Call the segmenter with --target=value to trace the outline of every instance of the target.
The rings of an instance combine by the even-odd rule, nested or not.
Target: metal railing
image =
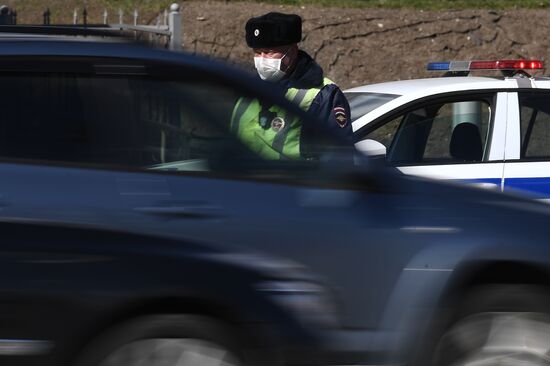
[[[132,13],[133,20],[132,25],[124,22],[125,15],[123,11],[119,9],[118,16],[118,23],[108,23],[109,13],[105,9],[102,15],[102,24],[94,24],[88,23],[88,13],[85,7],[80,14],[76,8],[73,13],[73,21],[72,26],[80,28],[79,34],[86,33],[81,30],[89,28],[91,34],[98,34],[103,31],[107,34],[117,30],[128,33],[133,32],[136,39],[147,40],[151,42],[163,43],[165,47],[176,51],[182,49],[182,18],[179,4],[173,3],[170,8],[157,16],[155,25],[143,25],[139,24],[139,14],[137,10]],[[7,26],[17,26],[17,12],[5,6],[0,6],[0,25]],[[49,8],[44,11],[42,29],[49,27],[70,29],[71,24],[51,24],[51,12]]]

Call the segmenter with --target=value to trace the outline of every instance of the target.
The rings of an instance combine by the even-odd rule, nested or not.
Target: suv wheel
[[[114,328],[99,337],[89,345],[77,363],[78,366],[135,366],[142,365],[177,366],[242,366],[237,356],[232,350],[235,345],[228,330],[217,322],[207,318],[194,316],[164,315],[162,316],[150,316],[130,321]]]
[[[513,366],[520,365],[529,366],[550,365],[550,303],[548,294],[541,287],[511,286],[491,286],[478,289],[467,296],[461,309],[460,314],[443,335],[440,340],[435,353],[434,365],[443,366]]]

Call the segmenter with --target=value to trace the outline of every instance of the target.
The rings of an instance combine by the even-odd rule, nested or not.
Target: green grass
[[[170,4],[176,2],[182,2],[175,0],[95,0],[94,2],[107,8],[115,9],[119,8],[127,10],[139,9],[144,12],[151,11],[160,11],[169,8]]]
[[[312,5],[342,7],[365,7],[388,8],[407,8],[429,10],[464,9],[503,9],[526,8],[550,8],[550,0],[248,0],[248,2],[266,3],[292,5]],[[238,0],[242,2],[247,0]]]

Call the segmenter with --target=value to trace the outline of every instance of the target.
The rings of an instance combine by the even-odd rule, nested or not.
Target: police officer
[[[354,138],[351,126],[349,104],[339,87],[324,76],[322,68],[305,52],[299,49],[298,45],[302,37],[302,19],[297,15],[272,12],[261,16],[249,19],[245,27],[247,45],[253,49],[255,67],[260,78],[277,84],[285,89],[287,98],[312,115],[311,123],[303,122],[296,118],[289,118],[280,108],[253,100],[242,98],[238,101],[233,112],[231,128],[250,148],[261,156],[268,159],[293,159],[318,157],[318,153],[328,144],[333,146],[352,145]]]

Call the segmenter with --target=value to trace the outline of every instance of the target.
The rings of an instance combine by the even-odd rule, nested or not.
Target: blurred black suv
[[[238,98],[256,98],[264,105],[286,110],[285,118],[300,117],[304,123],[316,123],[284,98],[284,92],[228,66],[210,60],[119,42],[25,35],[0,39],[0,262],[0,364],[5,365],[128,365],[287,364],[455,365],[546,364],[550,353],[550,206],[502,194],[408,177],[379,166],[382,162],[357,156],[349,149],[321,145],[316,159],[264,161],[239,142],[229,127]]]
[[[236,242],[222,248],[214,241],[197,238],[173,238],[161,223],[188,222],[200,226],[224,217],[224,209],[206,202],[189,186],[170,183],[170,177],[185,175],[197,183],[209,175],[229,175],[225,160],[241,172],[239,156],[244,149],[225,130],[238,97],[256,97],[270,103],[293,108],[283,97],[245,73],[211,60],[149,48],[120,39],[97,39],[97,31],[94,38],[5,33],[0,38],[0,232],[0,365],[103,365],[280,365],[343,362],[342,354],[332,347],[332,335],[339,327],[330,292],[301,265],[239,248]],[[2,30],[63,33],[71,29],[10,27]]]

